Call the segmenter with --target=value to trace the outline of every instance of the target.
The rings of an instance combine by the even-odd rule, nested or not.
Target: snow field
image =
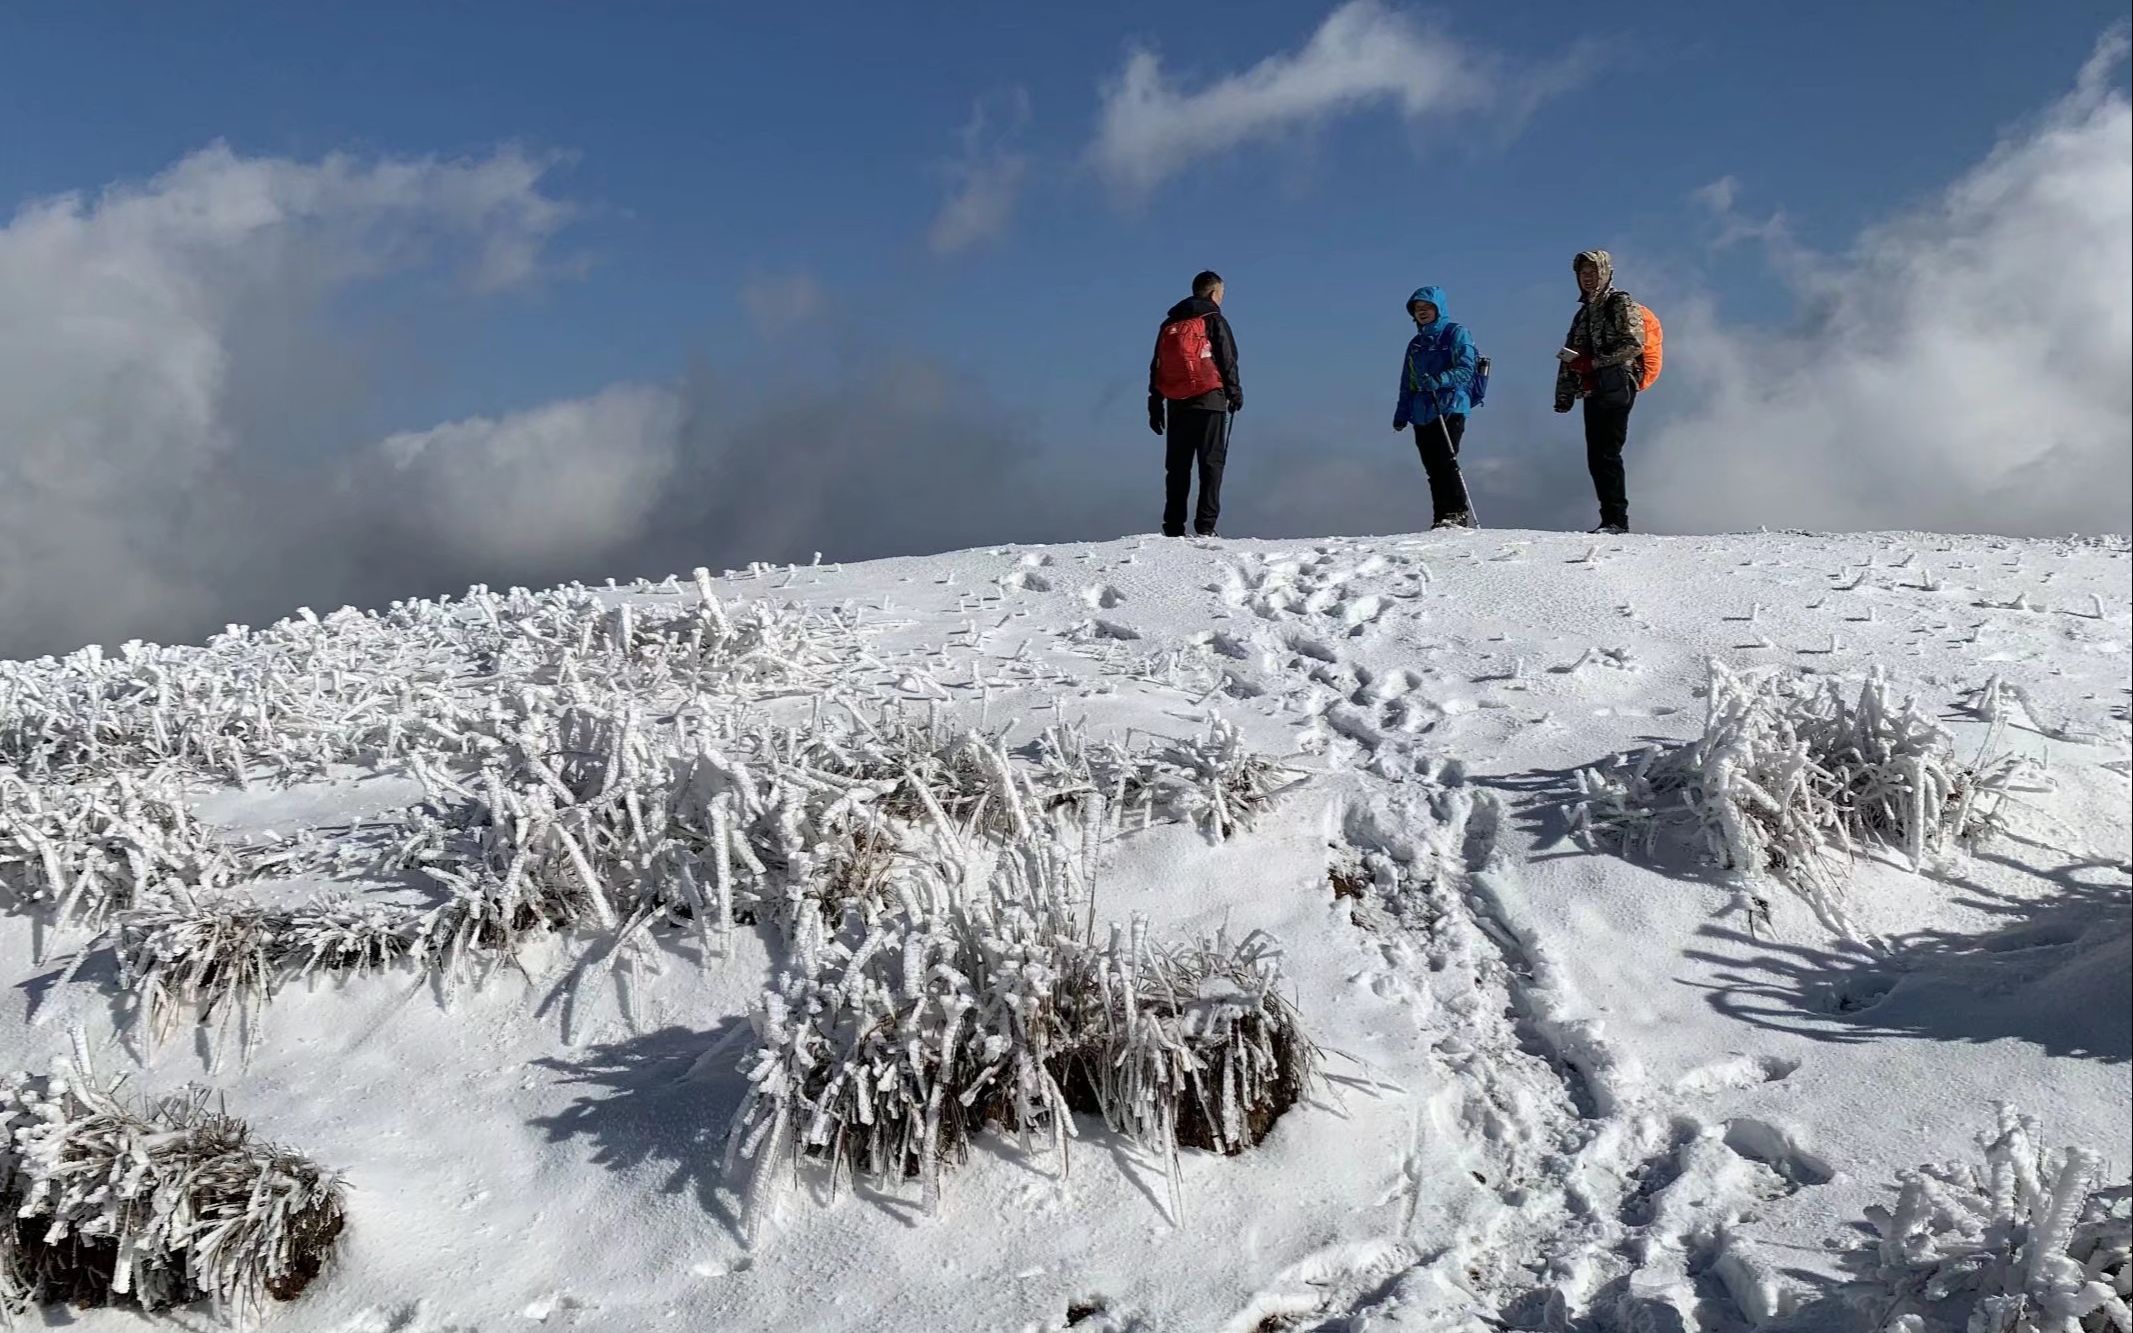
[[[1296,545],[1141,541],[745,573],[692,586],[474,596],[339,627],[307,618],[198,649],[117,653],[84,724],[48,662],[0,668],[9,817],[67,857],[0,868],[22,918],[3,943],[32,1015],[10,1058],[39,1069],[77,1028],[105,1066],[139,1057],[148,1086],[212,1081],[262,1130],[349,1174],[349,1226],[336,1267],[276,1324],[325,1330],[520,1327],[1056,1328],[1114,1328],[1861,1327],[1908,1280],[1852,1266],[1852,1227],[1917,1163],[1949,1160],[2009,1096],[2122,1178],[2127,1138],[2125,547],[1906,536],[1591,540],[1495,532]],[[836,1177],[795,1138],[777,1175],[720,1169],[723,1131],[763,1096],[750,1051],[775,995],[831,1007],[954,959],[1001,960],[1047,902],[1071,910],[1073,995],[1134,996],[1157,1020],[1088,1113],[965,1136],[968,1160],[932,1188],[895,1143]],[[1629,857],[1578,824],[1579,772],[1621,773],[1617,755],[1704,736],[1712,663],[1852,708],[1876,668],[1886,761],[1984,754],[1987,734],[2034,770],[1985,828],[1912,821],[1892,857],[1867,844],[1819,889],[1837,919],[1768,876],[1731,873],[1671,834]],[[1198,1064],[1249,1076],[1270,1026],[1222,1044],[1241,1064],[1176,1063],[1176,1042],[1293,1013],[1325,1077],[1247,1153],[1183,1152],[1144,1091]],[[235,934],[287,943],[204,1029],[188,1023],[240,969],[164,970],[184,958],[258,957],[137,917],[132,955],[79,948],[131,913],[172,913],[172,878],[284,915]],[[784,892],[800,879],[838,881],[883,942],[856,968],[814,904]],[[909,769],[973,805],[880,812]],[[2074,1299],[2084,1287],[2025,1258],[1992,1282]],[[937,997],[1014,996],[971,965]],[[1048,843],[1041,871],[1002,869],[998,848]],[[769,847],[818,858],[806,876],[775,875]],[[1111,997],[1091,1009],[1121,1031],[1141,1012]],[[1042,1096],[1043,1059],[1000,1065]],[[921,1107],[954,1078],[899,1093]],[[919,1042],[946,1055],[945,1020]]]

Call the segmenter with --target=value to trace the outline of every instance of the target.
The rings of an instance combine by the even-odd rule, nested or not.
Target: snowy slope
[[[1327,1082],[1244,1155],[1184,1154],[1175,1207],[1157,1162],[1085,1117],[1063,1177],[1048,1151],[984,1135],[927,1216],[918,1193],[786,1183],[753,1246],[720,1152],[740,1096],[749,1013],[779,959],[768,931],[735,931],[720,958],[679,950],[623,1000],[590,935],[540,942],[516,968],[452,995],[402,973],[284,990],[247,1056],[228,1041],[118,1037],[124,1009],[108,955],[65,972],[83,938],[0,921],[0,958],[23,1020],[5,1025],[0,1067],[43,1071],[78,1032],[101,1068],[154,1090],[205,1081],[263,1133],[348,1173],[352,1222],[335,1269],[271,1327],[337,1333],[551,1327],[983,1330],[1075,1327],[1203,1330],[1512,1327],[1753,1327],[1785,1314],[1804,1327],[1850,1327],[1826,1286],[1849,1271],[1862,1217],[1907,1166],[1967,1156],[2002,1098],[2039,1117],[2052,1141],[2093,1147],[2120,1179],[2133,1159],[2133,972],[2128,959],[2129,557],[2123,540],[2039,542],[1910,534],[1599,538],[1512,532],[1293,543],[1138,540],[728,574],[717,595],[844,611],[858,626],[833,691],[928,706],[1022,742],[1062,719],[1102,736],[1192,736],[1215,714],[1303,776],[1255,826],[1224,842],[1184,823],[1126,824],[1096,853],[1095,916],[1144,916],[1169,937],[1264,930],[1280,942],[1291,996],[1326,1055]],[[1894,856],[1862,861],[1849,896],[1864,942],[1835,938],[1782,886],[1743,887],[1679,856],[1628,857],[1571,835],[1575,772],[1623,750],[1698,733],[1709,661],[1854,677],[1876,666],[1927,704],[1969,753],[2004,713],[2004,744],[2039,760],[2049,788],[2023,794],[2010,832],[1919,874]],[[194,810],[232,831],[331,829],[420,799],[421,787],[401,769],[198,791]],[[1445,864],[1434,888],[1385,877],[1361,897],[1335,896],[1328,871],[1388,862]],[[689,585],[602,592],[646,613],[699,600]],[[82,1330],[141,1328],[137,1315],[83,1313]]]

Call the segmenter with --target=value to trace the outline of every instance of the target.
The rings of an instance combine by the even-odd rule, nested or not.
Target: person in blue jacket
[[[1471,406],[1468,392],[1479,360],[1475,345],[1465,327],[1449,319],[1442,287],[1424,285],[1410,296],[1407,308],[1417,327],[1403,361],[1400,393],[1393,423],[1396,432],[1412,426],[1430,485],[1435,528],[1475,526],[1457,457]]]

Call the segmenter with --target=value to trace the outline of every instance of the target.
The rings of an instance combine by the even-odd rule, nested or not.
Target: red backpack
[[[1155,388],[1163,398],[1175,401],[1191,399],[1224,387],[1207,330],[1205,315],[1194,315],[1163,324],[1157,339]]]

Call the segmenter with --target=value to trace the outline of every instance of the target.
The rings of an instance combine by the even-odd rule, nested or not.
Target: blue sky
[[[1476,497],[1506,520],[1571,521],[1590,507],[1570,425],[1545,412],[1552,351],[1573,300],[1567,256],[1595,244],[1618,252],[1623,283],[1652,301],[1691,302],[1733,330],[1794,329],[1806,318],[1798,255],[1846,256],[1864,231],[1923,209],[2063,98],[2124,5],[2057,0],[2052,4],[1490,6],[1106,5],[69,5],[7,16],[0,54],[0,204],[144,183],[217,140],[246,161],[481,159],[508,148],[548,164],[535,188],[571,215],[540,233],[541,271],[499,293],[474,294],[436,266],[404,265],[287,306],[250,332],[215,326],[230,347],[341,346],[282,376],[338,408],[257,449],[267,464],[480,414],[493,418],[628,383],[695,382],[774,414],[782,396],[864,397],[875,378],[922,366],[946,416],[1106,489],[1085,511],[1097,537],[1136,526],[1126,476],[1155,468],[1139,407],[1148,340],[1158,315],[1203,264],[1226,273],[1248,390],[1237,436],[1241,516],[1267,530],[1336,521],[1339,503],[1254,507],[1253,491],[1310,486],[1318,455],[1370,495],[1360,525],[1397,523],[1379,492],[1421,480],[1388,419],[1409,289],[1439,282],[1498,367],[1496,402],[1469,439],[1501,468]],[[1357,11],[1453,70],[1458,94],[1329,86],[1198,145],[1144,192],[1120,185],[1132,170],[1096,152],[1106,97],[1137,48],[1160,57],[1160,88],[1186,101],[1267,61],[1301,60],[1321,22]],[[952,244],[935,244],[963,161],[1012,199]],[[1732,208],[1720,217],[1695,192],[1730,176]],[[1654,424],[1694,406],[1686,391],[1648,406]],[[1763,238],[1721,245],[1729,222]],[[2104,77],[2119,98],[2126,67],[2113,60]],[[1670,319],[1670,353],[1696,358]],[[866,436],[864,407],[835,428]],[[301,340],[270,331],[302,318]]]
[[[1186,78],[1220,76],[1301,44],[1326,11],[1299,4],[1017,6],[967,5],[555,5],[57,6],[14,27],[0,53],[0,117],[20,127],[0,161],[0,198],[14,200],[149,175],[216,138],[246,153],[309,159],[337,149],[388,155],[478,154],[506,142],[569,155],[552,188],[593,211],[558,243],[592,261],[584,280],[558,282],[516,308],[482,310],[483,346],[456,349],[449,374],[406,396],[399,425],[510,407],[627,378],[675,372],[694,349],[720,359],[754,354],[757,340],[737,293],[753,274],[812,273],[856,329],[966,359],[1006,396],[1066,425],[1101,399],[1108,380],[1139,375],[1145,328],[1201,264],[1226,270],[1258,406],[1309,411],[1325,376],[1363,358],[1374,386],[1403,336],[1399,300],[1422,281],[1445,283],[1492,351],[1510,319],[1537,313],[1562,323],[1567,252],[1592,244],[1693,253],[1709,229],[1688,193],[1729,173],[1767,207],[1784,207],[1809,240],[1835,240],[1951,177],[2006,125],[2056,94],[2122,4],[1473,6],[1419,11],[1474,47],[1539,66],[1589,47],[1590,76],[1542,106],[1507,144],[1489,114],[1407,122],[1392,106],[1368,107],[1277,144],[1240,148],[1169,180],[1145,207],[1122,212],[1081,162],[1095,126],[1098,91],[1137,40]],[[939,173],[975,103],[1019,88],[1030,97],[1025,143],[1037,177],[1000,240],[944,260],[924,244],[945,187]],[[1712,285],[1746,309],[1769,310],[1773,285],[1754,265],[1712,264]],[[1016,308],[1031,315],[1011,350],[981,331]]]

